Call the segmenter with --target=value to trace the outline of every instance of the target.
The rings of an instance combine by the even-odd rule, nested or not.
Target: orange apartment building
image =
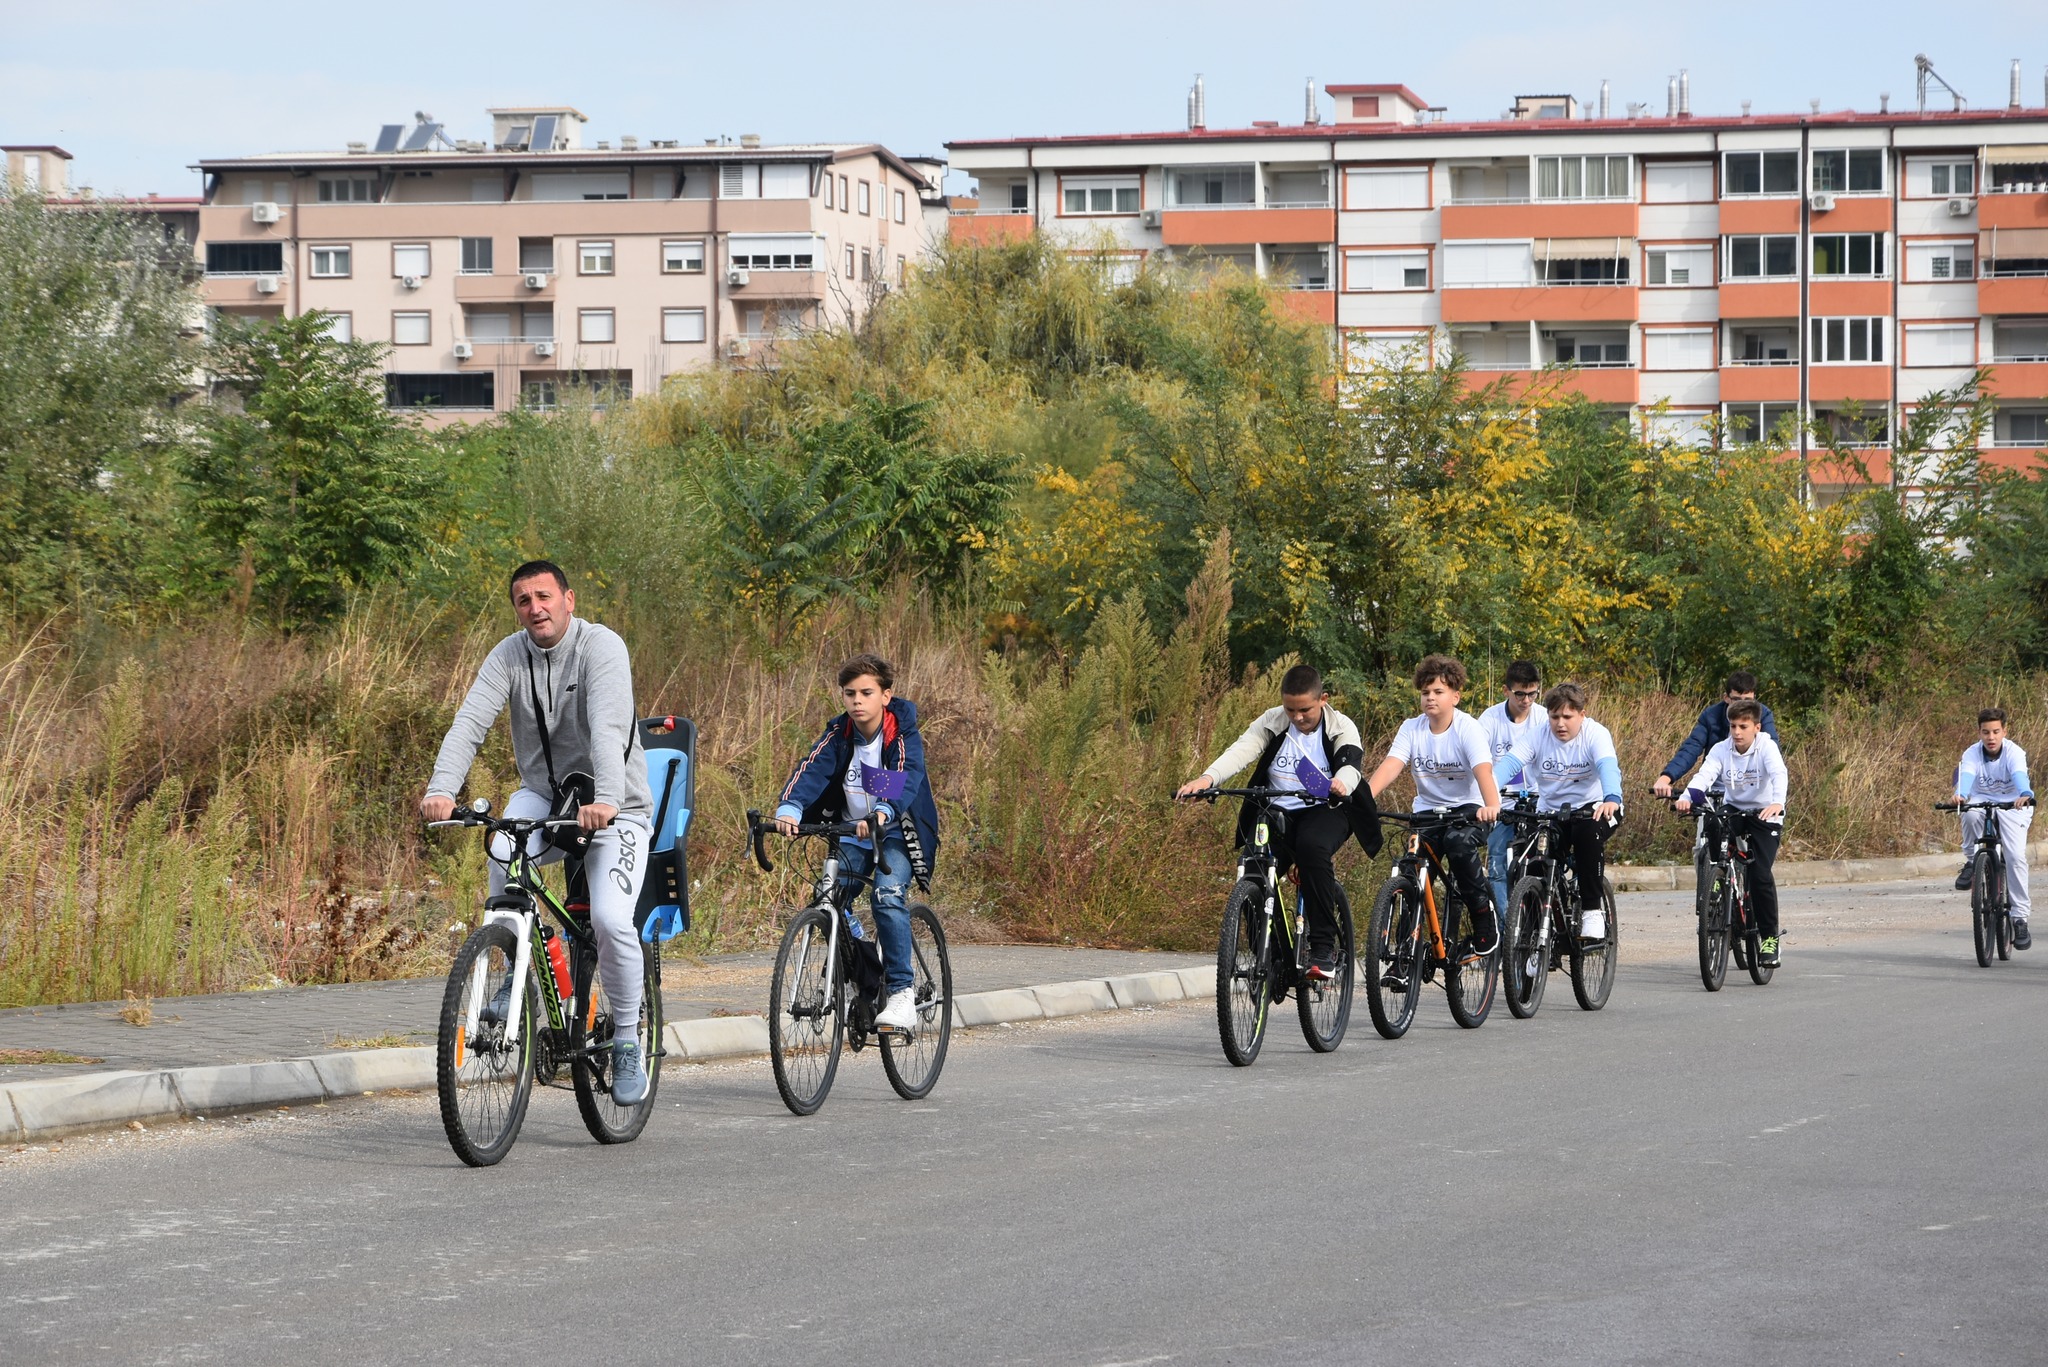
[[[1988,366],[1997,408],[1982,460],[2026,464],[2048,453],[2048,107],[2021,107],[2017,66],[2007,109],[1694,117],[1675,79],[1665,117],[1590,117],[1571,96],[1522,96],[1504,118],[1455,122],[1403,85],[1327,85],[1336,116],[1325,123],[1312,87],[1303,123],[1221,131],[1202,126],[1200,84],[1190,97],[1190,128],[1151,134],[952,141],[950,165],[979,181],[976,196],[950,218],[954,240],[999,241],[1036,231],[1134,263],[1148,256],[1231,262],[1289,286],[1300,314],[1331,325],[1349,361],[1462,357],[1478,381],[1569,365],[1562,383],[1675,439],[1705,442],[1717,431],[1769,432],[1784,416],[1804,414],[1862,448],[1874,476],[1912,480],[1890,468],[1889,436],[1916,402]]]
[[[455,140],[427,116],[341,150],[205,160],[197,246],[206,304],[221,312],[259,317],[330,312],[338,336],[386,343],[389,402],[459,416],[554,404],[563,385],[580,384],[647,393],[667,375],[720,362],[759,364],[771,359],[776,339],[799,329],[846,324],[904,278],[933,240],[927,222],[943,163],[909,160],[875,144],[769,145],[752,136],[697,145],[623,138],[586,144],[587,117],[570,106],[492,109],[490,142]]]

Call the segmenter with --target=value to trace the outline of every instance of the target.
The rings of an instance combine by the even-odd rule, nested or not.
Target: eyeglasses
[[[1541,689],[1531,689],[1529,690],[1510,690],[1510,696],[1523,700],[1533,700],[1540,696]]]

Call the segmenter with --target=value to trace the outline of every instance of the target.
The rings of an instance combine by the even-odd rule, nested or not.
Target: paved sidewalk
[[[0,1010],[0,1048],[48,1049],[101,1060],[90,1064],[0,1066],[0,1085],[118,1069],[155,1069],[247,1063],[327,1053],[367,1039],[391,1046],[433,1044],[445,978],[437,978],[157,999],[151,1024],[140,1028],[120,1018],[121,1001]],[[951,945],[956,995],[1201,966],[1214,962],[1212,955],[1109,951],[1022,945]],[[664,964],[664,1004],[670,1022],[721,1016],[762,1014],[766,1007],[774,955],[758,952],[693,961],[673,958]]]

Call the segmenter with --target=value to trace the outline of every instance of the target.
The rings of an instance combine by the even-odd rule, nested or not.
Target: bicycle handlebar
[[[1286,796],[1298,798],[1306,805],[1333,803],[1344,800],[1350,795],[1333,793],[1325,797],[1315,797],[1302,790],[1270,787],[1255,787],[1233,788],[1212,787],[1189,794],[1184,798],[1176,794],[1175,801],[1212,800],[1225,796],[1238,796],[1256,799],[1267,799]]]
[[[1974,801],[1966,801],[1962,803],[1933,803],[1933,809],[1938,811],[1953,812],[1964,810],[2016,810],[2021,806],[2020,802],[2016,799],[2002,802]]]
[[[1380,813],[1381,819],[1408,826],[1412,828],[1441,825],[1447,826],[1461,823],[1477,825],[1476,809],[1454,808],[1434,808],[1416,812],[1404,813],[1388,811]]]
[[[757,865],[765,872],[773,872],[774,868],[767,854],[765,842],[766,835],[772,832],[780,833],[780,828],[772,818],[764,820],[760,811],[751,809],[747,812],[750,840]],[[859,835],[862,822],[798,822],[794,837],[813,837],[833,838]]]

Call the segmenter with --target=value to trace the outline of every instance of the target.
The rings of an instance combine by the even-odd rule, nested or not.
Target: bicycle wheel
[[[1976,959],[1980,967],[1989,967],[1994,959],[1996,935],[1993,918],[1996,901],[1989,886],[1991,878],[1991,862],[1989,854],[1980,852],[1973,861],[1971,892],[1971,909],[1973,936]]]
[[[1227,900],[1219,936],[1216,1004],[1219,1032],[1224,1053],[1233,1065],[1243,1067],[1253,1063],[1261,1047],[1268,1018],[1270,977],[1269,948],[1264,913],[1265,888],[1260,882],[1248,878],[1237,881]]]
[[[1746,887],[1739,864],[1731,866],[1723,896],[1724,913],[1730,939],[1732,957],[1737,967],[1748,971],[1752,967],[1756,937],[1754,933]]]
[[[1725,907],[1725,883],[1713,864],[1699,865],[1696,906],[1699,969],[1703,985],[1708,992],[1717,992],[1724,985],[1730,957],[1729,928]]]
[[[1301,982],[1296,989],[1298,1013],[1304,1035],[1312,1050],[1319,1053],[1331,1052],[1340,1045],[1347,1030],[1354,988],[1356,954],[1353,919],[1347,897],[1340,887],[1336,912],[1338,942],[1335,948],[1337,979],[1333,982]]]
[[[1446,936],[1453,961],[1445,967],[1444,985],[1452,1016],[1462,1028],[1475,1029],[1484,1023],[1493,1003],[1498,982],[1499,954],[1497,944],[1494,952],[1482,955],[1471,951],[1469,934],[1461,934],[1456,939]],[[1459,929],[1477,915],[1491,915],[1491,908],[1476,912],[1461,905],[1458,915]]]
[[[928,905],[914,902],[909,908],[914,980],[913,989],[919,1025],[908,1039],[893,1032],[880,1035],[883,1068],[898,1096],[911,1101],[928,1095],[937,1082],[947,1052],[952,1024],[953,982],[944,934],[938,917]]]
[[[1741,963],[1756,985],[1767,985],[1775,972],[1775,965],[1764,964],[1761,949],[1761,935],[1756,923],[1753,903],[1745,879],[1741,886],[1742,910],[1741,923],[1744,929]]]
[[[827,911],[813,906],[795,915],[786,930],[773,971],[769,1020],[772,1067],[778,1090],[787,1107],[797,1115],[810,1115],[820,1107],[829,1092],[840,1057],[844,1025],[840,1004],[844,981],[831,951],[831,923]]]
[[[1995,894],[1992,900],[1997,956],[2002,961],[2011,959],[2012,943],[2011,905],[2005,863],[2002,857],[1995,862],[1992,881]]]
[[[1376,1030],[1386,1039],[1400,1039],[1411,1026],[1420,994],[1422,959],[1421,896],[1414,882],[1404,874],[1388,878],[1378,891],[1369,922],[1367,941],[1360,956],[1369,1011]]]
[[[473,933],[455,955],[442,1001],[437,1048],[437,1086],[444,1129],[457,1156],[469,1166],[493,1166],[509,1152],[523,1122],[532,1088],[536,1020],[542,1008],[539,989],[530,972],[526,976],[516,1040],[506,1038],[502,1023],[480,1019],[509,987],[516,961],[517,937],[503,924],[486,924]]]
[[[1538,1012],[1547,985],[1549,967],[1542,934],[1547,916],[1545,883],[1540,877],[1526,876],[1511,890],[1503,952],[1505,961],[1503,994],[1513,1017],[1526,1020]]]
[[[1571,955],[1571,973],[1575,997],[1583,1010],[1596,1011],[1604,1007],[1611,992],[1618,958],[1618,924],[1615,895],[1611,882],[1602,875],[1602,899],[1606,923],[1606,933],[1603,939],[1589,942],[1579,937],[1574,938]]]
[[[647,1074],[647,1091],[642,1103],[624,1106],[612,1100],[610,1048],[616,1037],[617,1024],[592,955],[579,957],[579,1001],[586,1003],[571,1070],[579,1111],[589,1132],[601,1145],[629,1142],[639,1135],[651,1116],[659,1082],[664,1023],[658,949],[643,944],[643,996],[634,1031]],[[586,1055],[583,1048],[596,1050]]]

